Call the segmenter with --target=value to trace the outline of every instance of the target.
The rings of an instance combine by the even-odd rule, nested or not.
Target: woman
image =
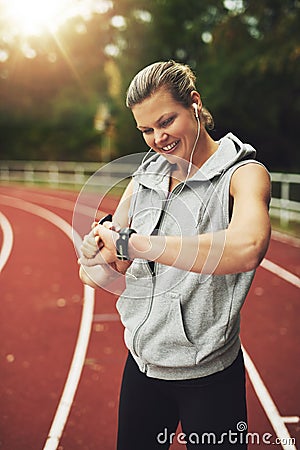
[[[188,449],[218,447],[243,449],[247,448],[245,432],[247,420],[245,394],[245,374],[239,336],[239,314],[257,267],[264,256],[268,246],[270,231],[268,208],[270,196],[270,180],[267,170],[255,160],[255,150],[230,133],[216,143],[205,129],[213,126],[212,116],[202,105],[201,97],[195,86],[195,76],[189,67],[172,61],[152,64],[137,74],[131,82],[127,95],[127,103],[147,144],[156,153],[143,162],[133,176],[111,221],[96,225],[83,241],[80,275],[83,282],[95,287],[109,281],[117,273],[126,273],[126,287],[116,305],[125,328],[125,342],[129,350],[121,388],[119,415],[118,450],[151,449],[168,449],[179,422],[182,428],[180,443],[185,443]]]

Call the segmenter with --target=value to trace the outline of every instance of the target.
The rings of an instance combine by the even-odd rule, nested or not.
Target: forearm
[[[193,236],[144,236],[136,234],[131,237],[129,252],[131,258],[141,258],[156,261],[162,264],[199,273],[208,273],[223,274],[243,272],[256,268],[264,255],[268,244],[249,235],[245,235],[241,233],[227,229],[216,232]]]

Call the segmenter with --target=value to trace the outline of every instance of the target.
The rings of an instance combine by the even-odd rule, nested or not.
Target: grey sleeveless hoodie
[[[145,259],[135,259],[126,274],[126,288],[116,305],[125,329],[124,336],[126,345],[131,352],[141,370],[151,377],[170,380],[195,378],[205,376],[222,370],[230,365],[236,357],[240,348],[239,332],[240,312],[254,275],[254,271],[249,272],[224,275],[208,275],[175,268],[156,263],[151,266]],[[170,195],[168,191],[171,164],[164,157],[156,154],[141,165],[133,175],[134,189],[129,214],[129,223],[139,234],[150,235],[159,227],[159,234],[189,236],[226,229],[230,221],[229,193],[231,176],[239,166],[249,163],[256,163],[254,149],[230,133],[221,139],[217,150],[187,182],[178,184]]]

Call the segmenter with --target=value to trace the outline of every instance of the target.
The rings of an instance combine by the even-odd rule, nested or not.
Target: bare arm
[[[133,192],[133,180],[131,180],[127,186],[116,209],[114,214],[113,215],[113,222],[117,224],[121,227],[127,227],[128,225],[128,216],[131,199]]]
[[[129,254],[131,259],[140,258],[156,261],[162,264],[200,273],[208,273],[223,274],[244,272],[254,269],[259,265],[265,254],[268,246],[270,235],[270,224],[268,210],[268,206],[270,199],[270,181],[269,176],[263,166],[256,164],[248,164],[237,169],[231,179],[230,193],[233,199],[233,206],[232,217],[228,228],[220,231],[194,236],[147,236],[136,234],[132,235],[129,242]],[[116,256],[115,243],[118,234],[99,225],[95,229],[95,234],[101,237],[104,246],[99,255],[102,260],[111,263],[117,260]]]
[[[259,265],[265,254],[268,246],[270,235],[270,224],[268,210],[268,206],[270,198],[270,181],[267,173],[263,166],[256,164],[248,164],[236,170],[232,177],[230,193],[233,199],[233,206],[232,217],[228,229],[212,233],[204,234],[193,237],[163,236],[148,236],[132,235],[130,242],[130,254],[132,258],[138,257],[156,261],[163,264],[197,272],[221,274],[241,272],[247,271],[255,268]]]

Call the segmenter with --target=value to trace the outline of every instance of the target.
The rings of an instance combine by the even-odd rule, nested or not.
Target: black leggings
[[[201,378],[175,381],[161,380],[148,377],[141,372],[130,354],[127,359],[124,371],[120,397],[118,439],[117,450],[168,450],[172,442],[177,440],[181,444],[185,444],[187,449],[196,449],[227,448],[246,450],[247,419],[245,393],[245,372],[242,351],[232,365],[221,372]],[[175,437],[175,432],[180,421],[182,433]]]

